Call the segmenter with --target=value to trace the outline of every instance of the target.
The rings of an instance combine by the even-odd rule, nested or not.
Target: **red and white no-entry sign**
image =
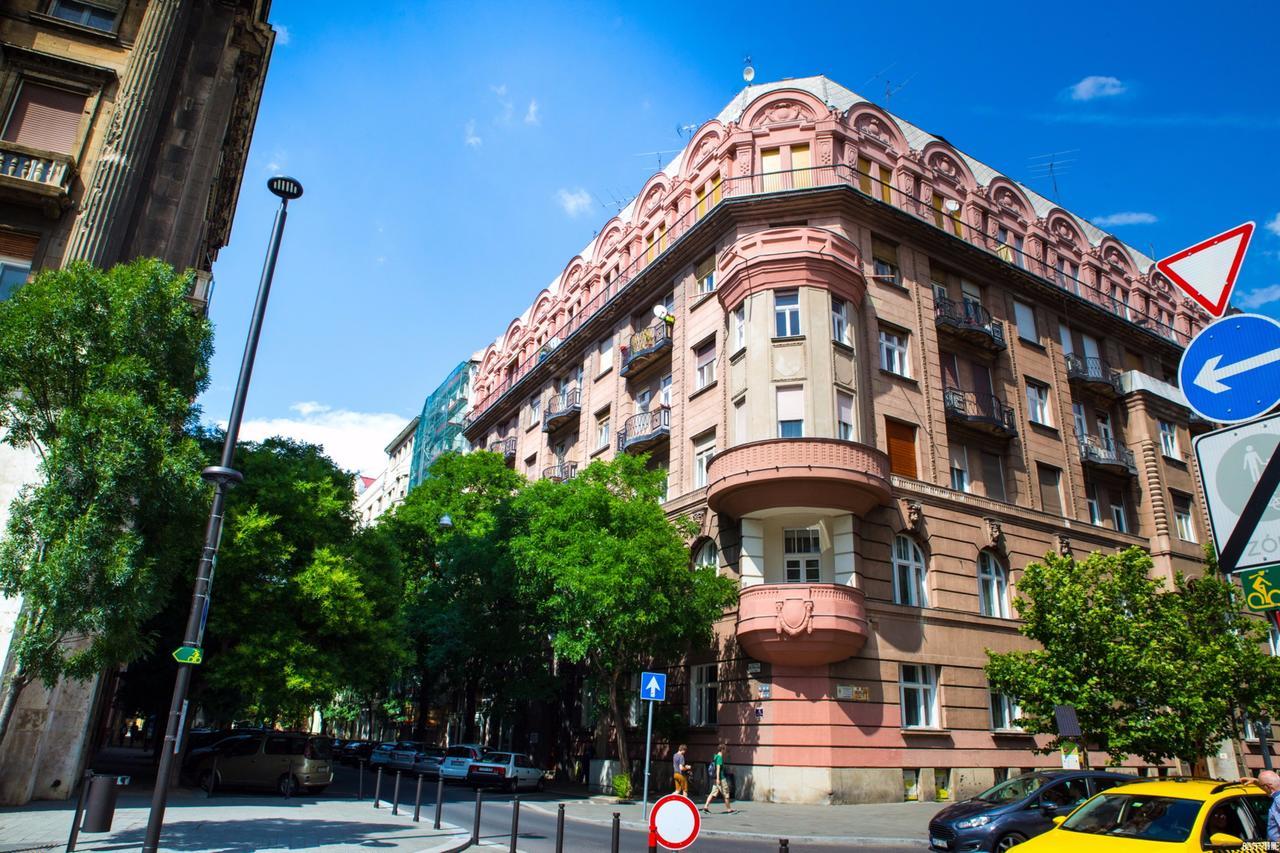
[[[1165,275],[1214,317],[1221,317],[1224,313],[1256,224],[1247,222],[1157,262],[1157,269]]]
[[[674,793],[663,797],[654,804],[650,814],[650,848],[656,843],[667,849],[678,850],[686,848],[697,839],[700,829],[700,816],[696,805],[686,797]]]

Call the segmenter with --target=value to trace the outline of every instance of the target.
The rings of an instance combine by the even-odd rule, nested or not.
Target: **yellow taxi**
[[[1158,851],[1198,851],[1239,849],[1245,842],[1266,840],[1266,823],[1271,801],[1260,785],[1178,778],[1138,782],[1109,789],[1087,800],[1065,818],[1055,818],[1053,829],[1016,847],[1017,853],[1154,853]]]

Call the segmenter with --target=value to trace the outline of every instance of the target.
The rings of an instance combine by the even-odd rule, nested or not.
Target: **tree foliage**
[[[515,500],[519,531],[510,543],[525,600],[535,605],[552,637],[552,647],[561,658],[586,664],[590,687],[606,699],[604,711],[613,729],[624,773],[630,769],[621,708],[626,694],[625,678],[647,666],[680,658],[692,645],[710,643],[713,624],[736,598],[736,585],[710,568],[692,568],[685,538],[693,531],[667,519],[660,503],[664,473],[647,469],[643,458],[622,455],[608,463],[596,461],[563,484],[540,480],[524,489]]]
[[[1152,560],[1142,549],[1133,548],[1114,554],[1093,553],[1083,561],[1053,554],[1028,565],[1017,586],[1016,609],[1024,622],[1019,631],[1040,644],[1039,650],[988,654],[987,675],[992,690],[1017,698],[1022,710],[1020,725],[1030,733],[1055,735],[1048,748],[1059,746],[1053,708],[1058,704],[1074,705],[1086,740],[1107,752],[1114,762],[1135,754],[1152,763],[1175,757],[1191,762],[1216,752],[1217,743],[1233,734],[1235,709],[1267,707],[1280,699],[1280,661],[1264,653],[1260,621],[1242,613],[1230,582],[1210,573],[1193,580],[1177,574],[1171,587],[1151,576]]]
[[[160,606],[167,575],[172,569],[169,531],[199,489],[200,451],[188,431],[196,416],[192,402],[206,384],[211,345],[210,325],[186,303],[192,279],[155,260],[140,260],[104,271],[82,264],[42,272],[0,304],[0,425],[5,443],[38,454],[40,479],[23,490],[11,505],[6,534],[0,544],[0,592],[24,600],[15,648],[17,664],[6,694],[0,735],[18,691],[34,676],[51,683],[64,675],[85,677],[113,663],[130,660],[148,648],[141,626]]]

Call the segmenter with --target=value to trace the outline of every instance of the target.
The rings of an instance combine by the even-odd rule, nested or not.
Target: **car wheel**
[[[299,790],[296,780],[292,774],[282,774],[277,781],[277,790],[283,797],[290,797]]]
[[[1026,841],[1027,837],[1019,833],[1014,832],[1003,836],[999,839],[994,848],[997,853],[1003,853]]]
[[[540,775],[538,778],[536,785],[536,791],[540,792],[544,791],[545,787],[545,779]]]
[[[504,787],[508,793],[516,793],[519,788],[519,782],[517,778],[512,778]]]

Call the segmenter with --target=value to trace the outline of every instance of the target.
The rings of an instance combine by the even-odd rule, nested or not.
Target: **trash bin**
[[[129,783],[131,777],[93,773],[88,780],[85,809],[80,831],[88,833],[104,833],[110,831],[116,806],[119,789]]]

